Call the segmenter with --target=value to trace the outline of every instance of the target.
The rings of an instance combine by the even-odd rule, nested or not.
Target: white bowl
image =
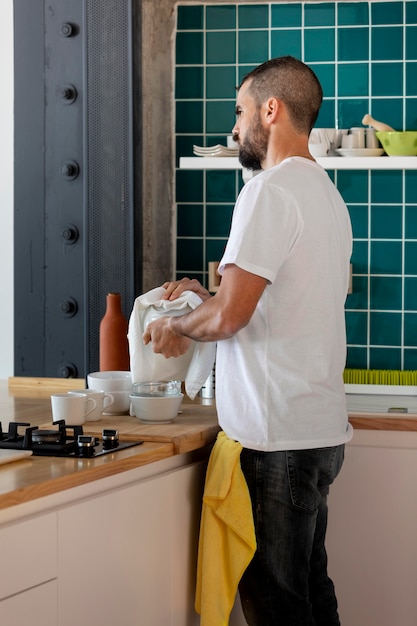
[[[132,387],[132,379],[131,372],[127,371],[102,371],[88,374],[87,379],[88,387],[96,390],[109,392],[118,391],[125,391],[130,392]]]
[[[174,420],[177,415],[182,402],[183,394],[167,396],[138,396],[130,394],[130,398],[131,406],[133,414],[143,422],[157,424],[168,423]]]

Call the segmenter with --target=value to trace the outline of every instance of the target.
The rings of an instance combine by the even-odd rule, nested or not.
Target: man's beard
[[[268,129],[264,128],[261,123],[259,113],[258,116],[254,123],[253,127],[247,134],[243,142],[239,146],[239,161],[243,167],[254,171],[262,169],[262,163],[265,159],[267,150],[269,135]]]

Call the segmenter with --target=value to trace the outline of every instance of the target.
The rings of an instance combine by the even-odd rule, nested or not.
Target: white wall
[[[0,379],[13,375],[13,281],[13,0],[0,0],[0,86],[1,91],[0,102],[0,244]]]

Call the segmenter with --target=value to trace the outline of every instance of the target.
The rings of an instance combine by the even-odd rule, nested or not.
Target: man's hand
[[[200,282],[196,279],[183,278],[183,279],[176,281],[166,282],[162,285],[166,291],[162,299],[170,300],[174,300],[178,298],[184,291],[192,291],[196,293],[203,301],[211,297],[211,294],[202,286]]]
[[[162,354],[165,358],[181,356],[186,353],[191,344],[192,340],[185,336],[179,335],[174,332],[171,327],[171,321],[173,318],[167,316],[158,319],[148,325],[142,337],[145,345],[151,342],[154,353]]]

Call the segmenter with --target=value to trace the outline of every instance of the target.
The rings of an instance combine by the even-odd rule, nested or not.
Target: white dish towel
[[[166,358],[162,355],[153,352],[152,344],[144,345],[142,335],[148,324],[161,317],[168,316],[180,316],[190,312],[202,303],[201,297],[191,291],[185,291],[178,299],[171,301],[161,299],[166,289],[158,287],[136,298],[129,322],[128,336],[131,366],[132,382],[148,382],[160,380],[178,380],[185,381],[185,392],[193,400],[210,374],[215,360],[216,342],[199,342],[193,341],[186,353],[182,356]]]

